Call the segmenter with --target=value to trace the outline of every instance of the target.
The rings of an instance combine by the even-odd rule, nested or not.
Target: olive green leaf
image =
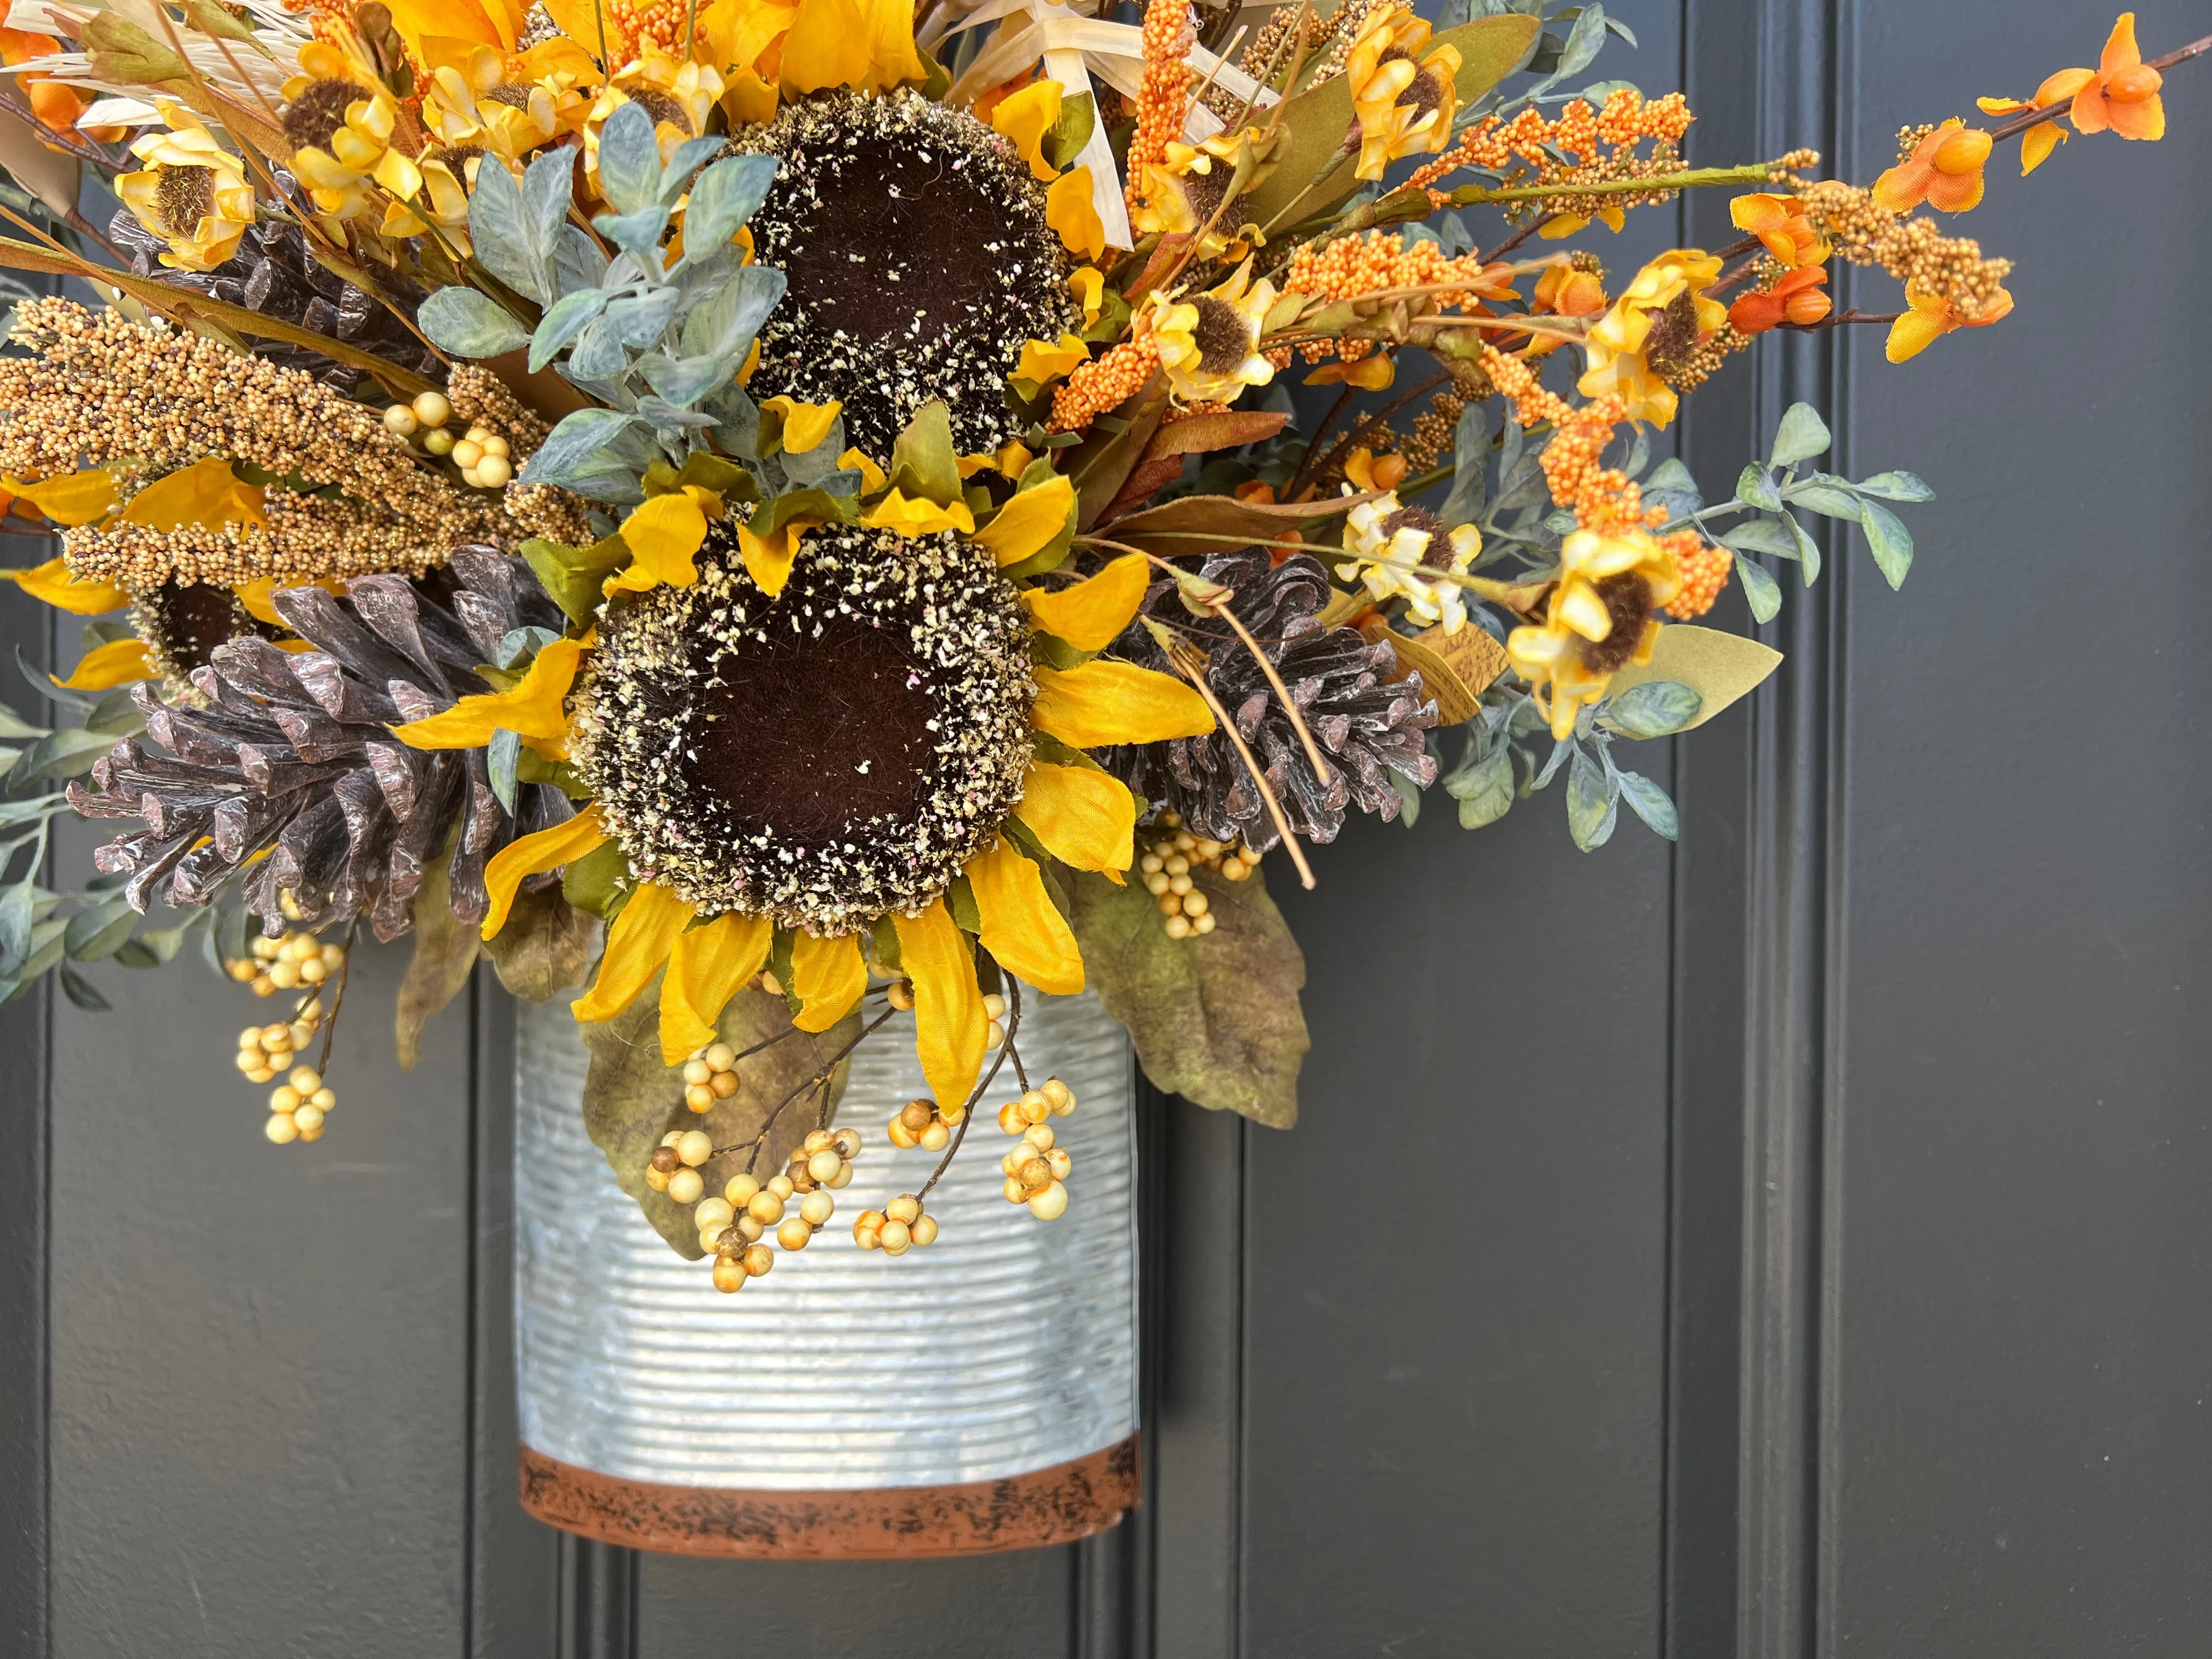
[[[693,1114],[684,1103],[681,1069],[663,1064],[659,1041],[658,979],[626,1011],[608,1021],[581,1027],[591,1056],[582,1103],[586,1132],[605,1156],[617,1182],[639,1205],[647,1219],[680,1255],[696,1261],[703,1255],[689,1208],[652,1189],[644,1178],[651,1155],[671,1130],[702,1129],[724,1152],[699,1166],[707,1193],[718,1194],[730,1177],[750,1168],[762,1180],[780,1170],[806,1133],[823,1121],[820,1090],[807,1085],[827,1072],[830,1115],[845,1086],[850,1063],[836,1059],[860,1032],[857,1014],[818,1035],[796,1031],[782,1000],[750,987],[734,996],[718,1024],[723,1040],[740,1053],[769,1043],[738,1062],[740,1091],[704,1114]],[[769,1115],[788,1098],[755,1158],[750,1151]]]
[[[583,985],[597,941],[599,924],[594,916],[569,905],[557,884],[538,892],[520,891],[501,931],[482,945],[507,990],[533,1002],[545,1002],[562,990]]]
[[[400,1068],[410,1071],[419,1057],[421,1035],[428,1021],[455,997],[467,983],[479,949],[478,928],[455,917],[451,908],[449,879],[451,849],[427,866],[413,905],[415,952],[396,1000],[396,1036]]]
[[[1634,686],[1650,682],[1674,682],[1694,691],[1702,701],[1696,714],[1676,730],[1686,731],[1699,726],[1760,684],[1782,660],[1782,653],[1742,635],[1685,624],[1673,624],[1662,629],[1650,663],[1624,669],[1613,677],[1609,690],[1616,699]]]
[[[1289,1128],[1297,1120],[1297,1075],[1310,1042],[1297,994],[1306,978],[1303,955],[1255,870],[1249,879],[1233,884],[1210,872],[1194,871],[1194,887],[1206,895],[1218,925],[1212,933],[1176,941],[1167,937],[1155,899],[1136,881],[1118,888],[1098,874],[1081,873],[1068,882],[1072,926],[1079,939],[1088,980],[1111,1013],[1128,1028],[1145,1071],[1155,1085],[1208,1109],[1233,1110],[1271,1127]]]

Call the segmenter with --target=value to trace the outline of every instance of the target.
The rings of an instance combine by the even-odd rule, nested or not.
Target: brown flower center
[[[1612,629],[1604,641],[1583,641],[1580,653],[1583,664],[1595,672],[1610,674],[1626,665],[1638,650],[1644,626],[1654,609],[1650,585],[1644,577],[1632,571],[1602,579],[1594,585],[1611,618]]]
[[[216,203],[213,169],[198,165],[162,168],[155,195],[155,211],[166,230],[173,235],[188,238],[197,234],[201,221],[211,212]]]
[[[1451,89],[1446,82],[1433,70],[1423,70],[1394,102],[1396,107],[1413,106],[1424,113],[1440,110],[1444,107]]]
[[[1445,526],[1435,514],[1418,506],[1407,506],[1384,518],[1381,527],[1385,537],[1394,537],[1401,528],[1425,532],[1429,537],[1419,562],[1425,568],[1442,570],[1449,567],[1452,553]]]
[[[347,112],[352,104],[373,96],[368,88],[343,79],[325,79],[313,82],[285,107],[281,118],[285,134],[295,146],[327,150],[333,135],[346,125]]]
[[[939,721],[935,704],[909,655],[888,627],[837,615],[816,631],[778,630],[743,654],[723,653],[710,665],[711,687],[699,699],[695,746],[697,784],[726,805],[729,823],[746,835],[775,833],[781,841],[832,845],[872,819],[908,817],[921,807],[928,790]]]
[[[1200,354],[1200,368],[1208,374],[1221,375],[1235,373],[1250,353],[1255,336],[1247,319],[1229,303],[1212,295],[1198,295],[1193,301],[1199,316],[1192,333]]]
[[[1696,349],[1698,331],[1694,295],[1686,288],[1656,314],[1646,337],[1645,357],[1653,372],[1664,380],[1686,368]]]
[[[694,126],[689,112],[678,100],[665,92],[655,88],[641,87],[629,91],[629,98],[645,108],[657,124],[666,123],[675,126],[686,136],[694,136]]]
[[[482,95],[483,100],[527,111],[534,88],[526,83],[501,82]],[[683,118],[688,129],[688,115]]]

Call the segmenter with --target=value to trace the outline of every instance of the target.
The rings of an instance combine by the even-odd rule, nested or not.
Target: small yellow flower
[[[1379,181],[1391,161],[1418,153],[1442,152],[1449,140],[1456,104],[1455,77],[1462,64],[1460,53],[1451,46],[1440,46],[1423,58],[1419,56],[1429,41],[1431,27],[1401,3],[1378,6],[1367,15],[1348,56],[1345,73],[1351,86],[1361,138],[1357,178]]]
[[[433,50],[433,66],[422,110],[422,125],[439,144],[448,149],[481,148],[513,162],[552,141],[561,131],[563,106],[581,107],[584,99],[560,82],[571,77],[548,76],[535,83],[508,79],[505,58],[497,49],[474,43],[439,42],[458,49],[447,55]]]
[[[1240,166],[1249,163],[1259,133],[1249,129],[1239,134],[1218,134],[1195,147],[1172,141],[1167,144],[1165,163],[1146,166],[1142,182],[1142,201],[1131,218],[1133,226],[1140,234],[1194,234],[1211,225],[1198,246],[1198,257],[1210,259],[1230,254],[1242,228],[1237,215],[1223,205]],[[1245,188],[1255,187],[1268,169],[1264,167],[1250,170]]]
[[[419,236],[435,232],[441,240],[465,258],[474,253],[468,225],[468,192],[483,161],[483,153],[427,152],[418,163],[423,185],[410,202],[387,201],[379,233],[388,238]]]
[[[726,88],[721,76],[708,64],[680,59],[659,47],[648,45],[641,56],[623,68],[599,94],[583,127],[586,154],[586,175],[594,192],[599,189],[598,155],[600,134],[608,118],[626,101],[642,105],[654,120],[656,137],[664,161],[671,160],[682,143],[705,133],[708,115]]]
[[[1581,708],[1602,697],[1613,675],[1624,667],[1649,662],[1661,629],[1656,613],[1676,597],[1683,583],[1673,556],[1663,544],[1643,529],[1613,534],[1581,529],[1568,534],[1562,545],[1559,576],[1549,596],[1544,623],[1515,628],[1507,639],[1507,653],[1516,670],[1534,686],[1537,708],[1547,716],[1553,738],[1563,739],[1573,732]]]
[[[411,199],[422,185],[420,172],[408,156],[391,145],[398,112],[391,95],[377,84],[367,63],[333,43],[316,39],[300,49],[301,74],[283,84],[283,126],[295,149],[292,167],[320,212],[342,219],[355,217],[368,209],[368,187],[373,182],[402,201]]]
[[[1887,340],[1886,355],[1890,362],[1902,362],[1916,356],[1939,337],[1962,327],[1985,327],[2001,320],[2013,309],[2014,300],[2008,291],[1998,287],[1978,315],[1970,319],[1961,314],[1946,296],[1909,285],[1906,296],[1910,308],[1893,323]]]
[[[1337,567],[1337,575],[1346,580],[1361,580],[1376,603],[1402,597],[1413,617],[1425,624],[1441,623],[1448,634],[1458,632],[1468,622],[1461,585],[1442,579],[1443,574],[1464,574],[1482,545],[1480,531],[1471,524],[1448,530],[1441,520],[1424,508],[1401,505],[1393,492],[1352,507],[1347,514],[1341,542],[1350,559]]]
[[[1577,384],[1583,396],[1619,398],[1630,420],[1650,420],[1662,428],[1671,421],[1679,399],[1665,378],[1686,365],[1700,343],[1726,321],[1728,307],[1702,293],[1720,275],[1720,259],[1698,250],[1670,250],[1644,267],[1603,319],[1591,327],[1584,341],[1589,365]]]
[[[1183,402],[1231,401],[1249,386],[1266,385],[1273,379],[1273,367],[1257,349],[1262,322],[1277,297],[1273,284],[1265,280],[1252,283],[1249,258],[1227,281],[1208,292],[1174,301],[1155,291],[1140,319],[1140,328],[1156,342],[1174,394]]]
[[[1984,190],[1984,169],[1994,146],[1989,131],[1966,128],[1960,119],[1948,118],[1920,142],[1908,158],[1881,174],[1871,191],[1875,204],[1891,214],[1908,214],[1924,202],[1942,211],[1960,214],[1980,204]]]
[[[131,153],[147,166],[142,170],[118,177],[115,192],[148,230],[167,240],[169,250],[160,257],[163,265],[191,271],[209,271],[233,257],[245,229],[255,221],[255,198],[240,159],[221,147],[204,123],[186,107],[162,99],[157,106],[171,131],[150,132],[131,144]]]

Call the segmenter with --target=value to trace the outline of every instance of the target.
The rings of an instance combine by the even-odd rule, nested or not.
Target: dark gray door
[[[945,1563],[781,1565],[638,1559],[538,1529],[515,1508],[505,1297],[510,1221],[506,1012],[485,988],[431,1028],[422,1067],[402,1080],[374,1019],[343,1036],[343,1133],[275,1153],[227,1067],[241,1000],[194,972],[133,977],[128,1015],[27,998],[0,1013],[0,1654],[539,1659],[545,1656],[2194,1656],[2206,1650],[2212,1444],[2212,1100],[2200,1058],[2212,935],[2198,563],[2212,502],[2204,374],[2212,87],[2202,69],[2172,79],[2166,142],[2076,141],[2024,185],[2005,178],[1961,229],[2019,258],[2014,321],[1891,368],[1875,331],[1776,343],[1697,398],[1679,436],[1707,486],[1726,483],[1794,398],[1832,410],[1844,470],[1914,469],[1943,493],[1913,518],[1922,556],[1900,597],[1851,549],[1769,629],[1792,659],[1774,684],[1656,762],[1686,813],[1679,848],[1631,829],[1585,858],[1543,798],[1476,836],[1436,811],[1413,830],[1364,822],[1316,856],[1320,890],[1285,898],[1311,961],[1304,1121],[1285,1135],[1155,1100],[1146,1114],[1146,1504],[1119,1530],[1071,1548]],[[1894,131],[2093,58],[2109,18],[2081,8],[1855,0],[1621,0],[1643,49],[1619,74],[1692,93],[1693,158],[1771,155],[1807,142],[1860,179],[1889,161]],[[1680,240],[1729,240],[1717,199],[1682,209]],[[2212,27],[2185,7],[2143,16],[2154,46]],[[362,1006],[387,999],[401,962],[372,953]],[[1891,309],[1878,280],[1838,298]]]

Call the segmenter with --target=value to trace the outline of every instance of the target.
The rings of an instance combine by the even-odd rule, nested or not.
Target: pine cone
[[[441,375],[440,360],[374,297],[314,261],[295,222],[264,218],[245,230],[234,256],[205,274],[183,271],[159,263],[167,244],[125,209],[112,217],[107,232],[112,241],[131,258],[133,273],[222,301],[356,346],[400,368],[436,378]],[[279,341],[251,341],[253,356],[310,374],[332,389],[350,397],[366,376],[363,371],[332,362],[313,349]],[[414,298],[394,295],[412,311]]]
[[[142,818],[146,829],[106,844],[94,856],[101,872],[131,874],[122,891],[142,913],[166,877],[165,897],[178,907],[205,904],[243,869],[240,894],[269,934],[365,915],[380,939],[406,933],[426,863],[441,853],[457,818],[460,825],[451,873],[452,909],[464,921],[480,922],[488,909],[485,861],[511,838],[566,819],[573,809],[556,788],[522,783],[511,816],[492,792],[485,750],[419,751],[394,739],[388,726],[425,717],[489,686],[474,672],[517,626],[561,627],[565,620],[522,562],[487,547],[463,546],[447,566],[416,581],[385,574],[356,579],[343,600],[317,586],[279,591],[271,600],[290,626],[318,649],[290,654],[254,634],[230,638],[189,677],[203,706],[169,705],[145,684],[132,689],[152,743],[126,738],[68,790],[70,805],[85,817]]]
[[[1231,609],[1268,657],[1325,756],[1337,763],[1328,778],[1316,778],[1291,720],[1251,652],[1224,623],[1196,617],[1184,607],[1173,581],[1162,581],[1149,592],[1139,620],[1116,643],[1116,653],[1164,672],[1173,672],[1140,620],[1146,614],[1196,638],[1210,655],[1207,683],[1250,747],[1296,834],[1319,843],[1335,839],[1349,804],[1389,820],[1401,807],[1392,772],[1426,787],[1437,773],[1422,733],[1436,721],[1435,704],[1423,696],[1419,674],[1385,684],[1396,661],[1388,645],[1370,644],[1354,629],[1322,624],[1318,616],[1332,591],[1322,564],[1301,554],[1273,568],[1265,553],[1246,552],[1209,558],[1200,568],[1205,578],[1235,590]],[[1101,751],[1100,761],[1157,811],[1176,810],[1195,833],[1265,850],[1277,844],[1279,835],[1250,774],[1225,732]]]

